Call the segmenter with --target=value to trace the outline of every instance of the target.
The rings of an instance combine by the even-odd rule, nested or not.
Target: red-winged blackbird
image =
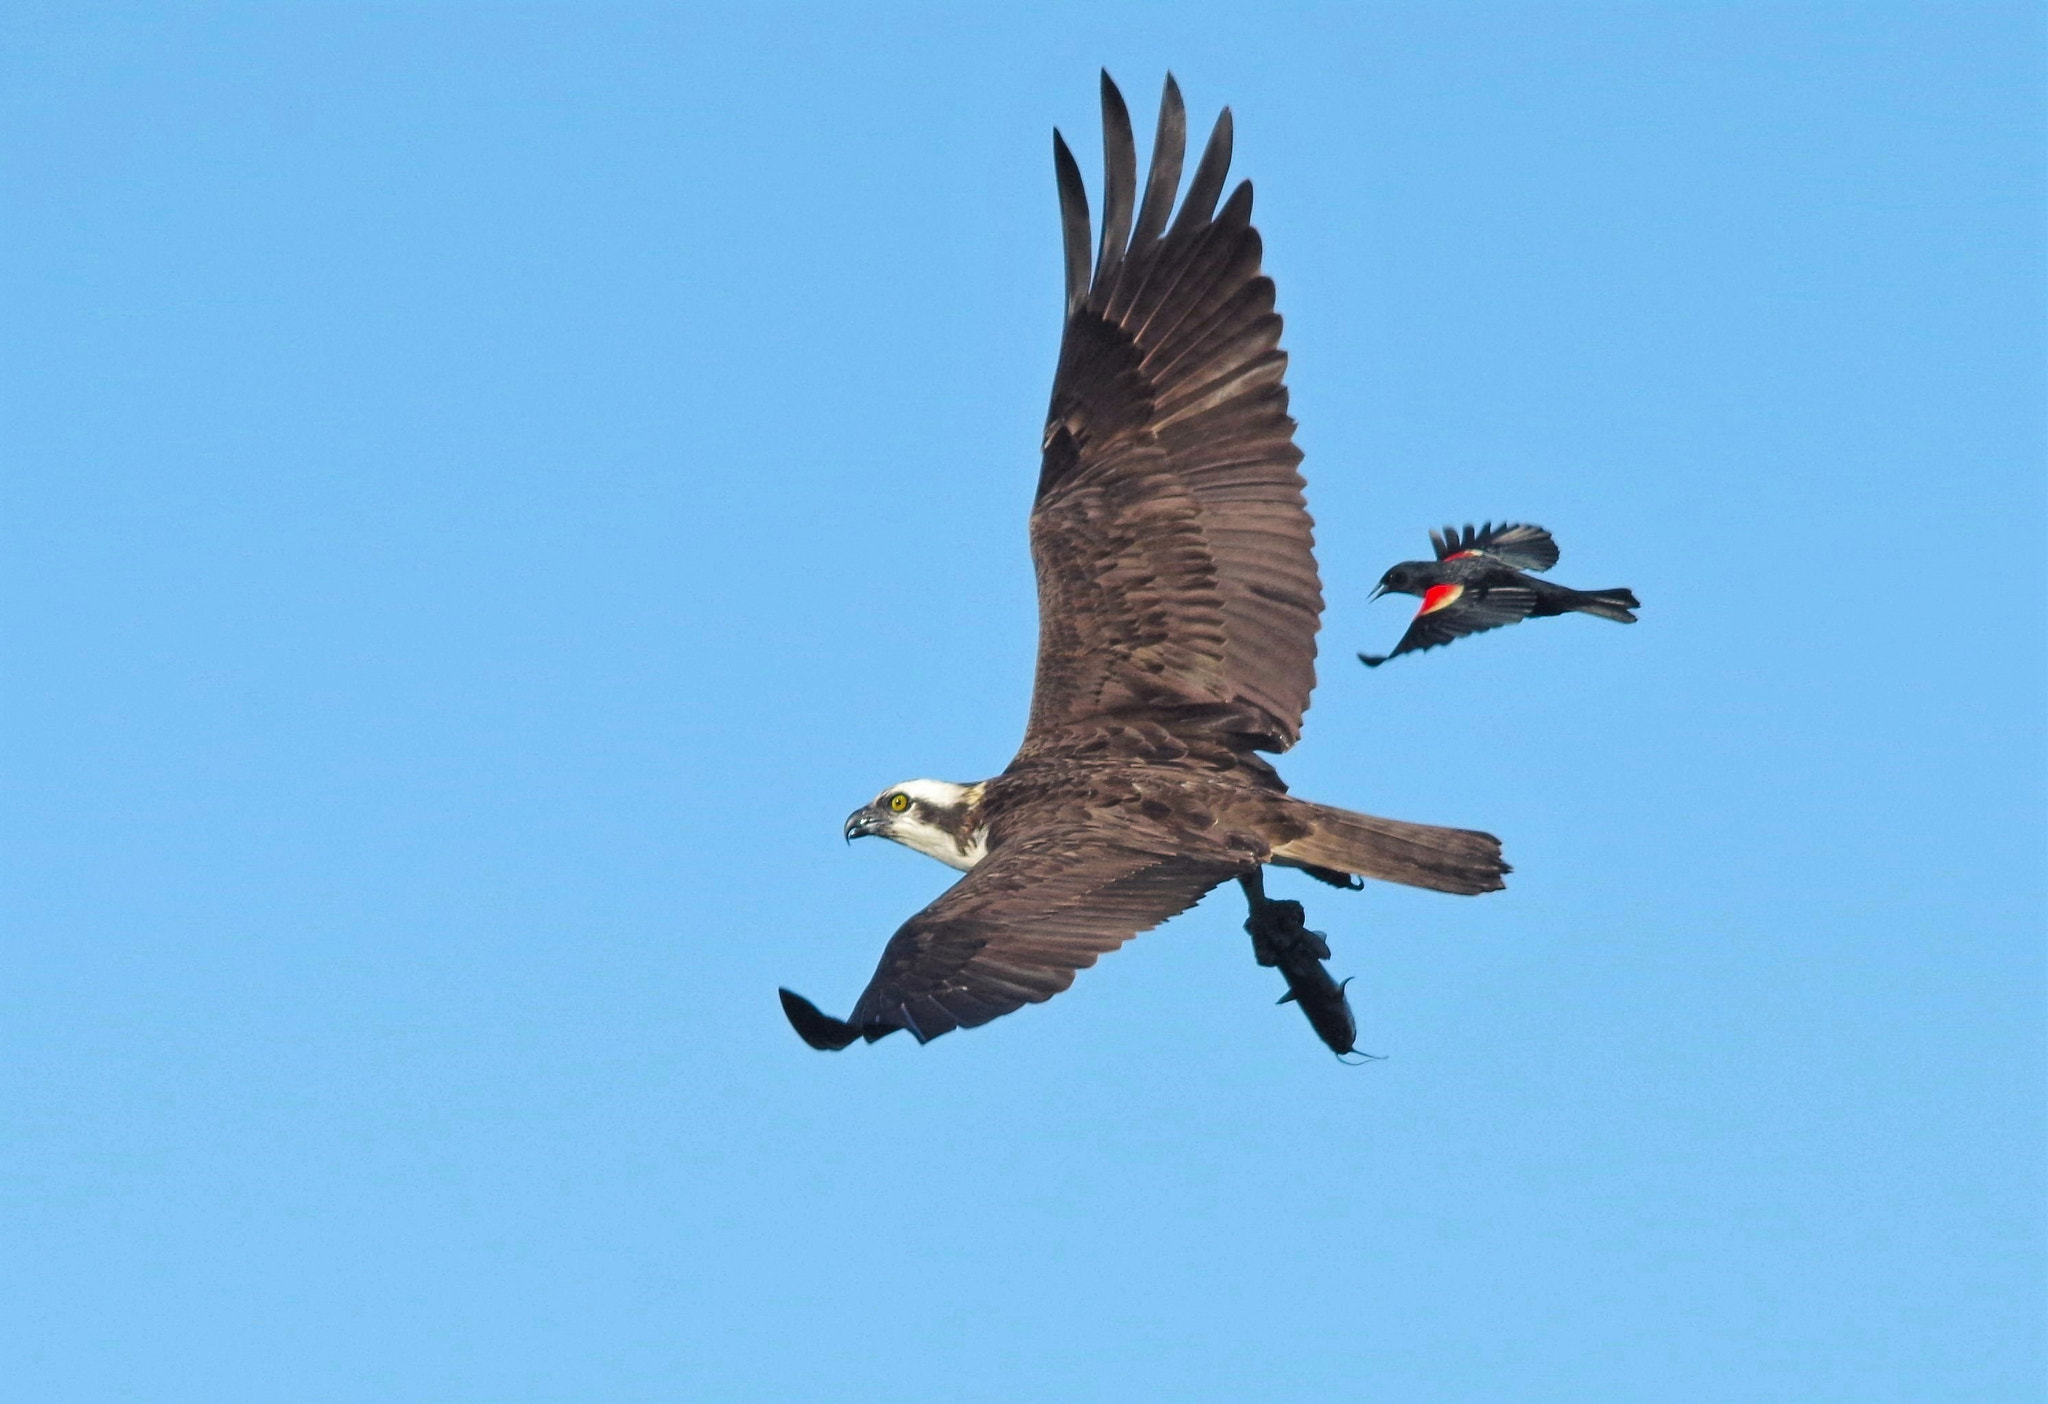
[[[1388,655],[1357,655],[1368,667],[1376,667],[1395,656],[1449,643],[1459,637],[1535,617],[1583,612],[1624,623],[1636,622],[1637,597],[1626,588],[1581,592],[1524,573],[1546,571],[1559,560],[1559,552],[1547,530],[1528,524],[1489,524],[1476,529],[1468,523],[1461,532],[1450,527],[1429,533],[1437,560],[1404,562],[1386,571],[1371,599],[1391,591],[1419,596],[1423,603],[1397,647]]]

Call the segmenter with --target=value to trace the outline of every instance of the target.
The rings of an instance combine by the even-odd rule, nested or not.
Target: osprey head
[[[848,817],[843,832],[847,841],[866,836],[883,836],[957,869],[968,870],[985,855],[987,834],[979,813],[983,785],[965,785],[930,779],[912,779],[891,787]]]

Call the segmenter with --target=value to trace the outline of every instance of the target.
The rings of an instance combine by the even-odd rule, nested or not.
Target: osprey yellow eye
[[[890,796],[887,801],[887,806],[892,812],[899,813],[906,811],[910,803],[909,797],[905,793],[899,792]]]

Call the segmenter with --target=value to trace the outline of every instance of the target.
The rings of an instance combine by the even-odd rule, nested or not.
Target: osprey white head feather
[[[911,779],[891,787],[848,817],[843,831],[846,840],[867,836],[883,836],[959,870],[971,869],[987,853],[987,829],[980,816],[983,784],[966,785],[934,779]]]

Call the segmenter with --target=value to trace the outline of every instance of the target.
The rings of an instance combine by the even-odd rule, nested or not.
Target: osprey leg
[[[1323,936],[1305,928],[1305,908],[1297,901],[1267,898],[1263,886],[1263,868],[1258,868],[1238,879],[1250,907],[1245,929],[1252,939],[1255,958],[1260,965],[1286,970],[1290,964],[1327,960],[1331,953]]]

